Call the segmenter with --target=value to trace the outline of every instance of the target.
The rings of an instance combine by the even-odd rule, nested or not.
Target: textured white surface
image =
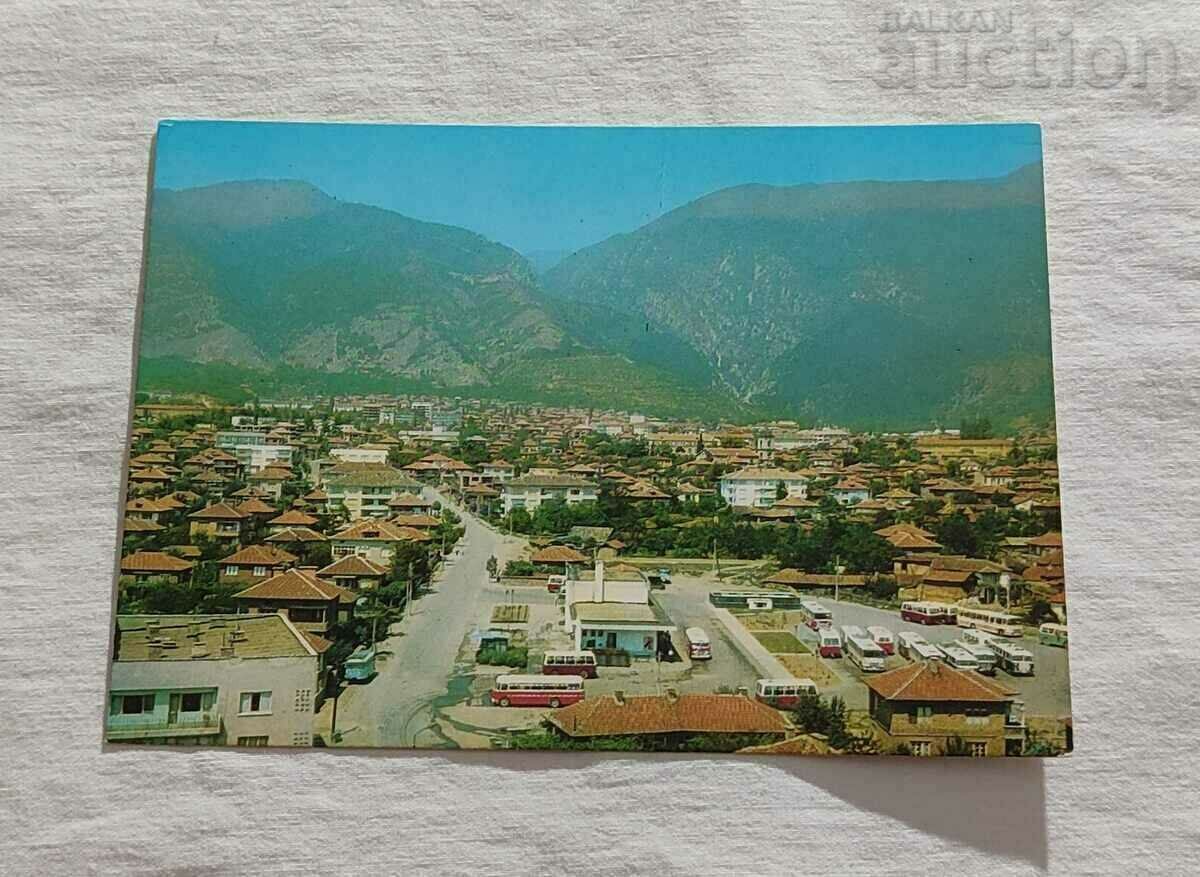
[[[1196,560],[1197,294],[1197,107],[1194,75],[1200,16],[1194,3],[1061,2],[1013,7],[1012,34],[943,36],[943,51],[973,52],[968,80],[938,87],[930,70],[930,36],[908,33],[922,59],[915,83],[892,89],[877,84],[887,8],[846,0],[745,3],[285,3],[7,2],[0,12],[0,526],[3,548],[0,644],[0,872],[24,874],[86,871],[681,874],[868,873],[1182,873],[1195,870],[1197,758]],[[125,435],[150,136],[162,116],[477,122],[792,123],[1036,120],[1045,126],[1055,352],[1072,632],[1077,754],[1052,763],[769,760],[327,752],[103,751],[100,742],[121,454]],[[1144,89],[1129,75],[1108,89],[1086,68],[1045,88],[1026,53],[1042,34],[1071,28],[1082,64],[1098,46],[1121,47],[1134,64],[1138,38],[1171,40],[1180,55],[1173,87],[1155,57]],[[1007,43],[1020,50],[988,56],[1004,78],[981,82],[978,53]],[[943,5],[904,5],[925,14]]]

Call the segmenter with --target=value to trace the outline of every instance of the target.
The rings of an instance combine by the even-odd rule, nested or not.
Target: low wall
[[[726,609],[714,608],[712,612],[746,658],[752,663],[763,678],[787,678],[793,675]]]
[[[548,575],[542,575],[540,576],[503,576],[499,579],[502,587],[538,587],[545,588],[547,584]]]

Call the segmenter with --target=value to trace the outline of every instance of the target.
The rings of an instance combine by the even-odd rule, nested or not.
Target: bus
[[[918,623],[925,625],[954,624],[956,620],[955,607],[949,604],[934,602],[902,602],[900,616],[903,621]]]
[[[823,658],[838,658],[842,657],[842,640],[840,634],[831,627],[827,628],[823,628],[818,631],[818,644],[817,648],[819,656]]]
[[[791,708],[796,706],[804,694],[817,694],[818,690],[814,682],[807,678],[781,678],[779,679],[758,679],[756,683],[755,696],[756,700],[777,708]]]
[[[866,631],[861,627],[854,625],[843,625],[840,631],[844,642],[852,637],[862,638],[864,639],[868,638]]]
[[[688,650],[688,657],[692,660],[708,660],[712,658],[711,642],[706,632],[698,627],[688,627],[685,632]]]
[[[817,600],[804,600],[801,604],[800,611],[805,625],[814,631],[823,628],[828,628],[832,626],[832,612]]]
[[[541,671],[543,675],[576,675],[591,679],[597,677],[597,668],[595,652],[589,651],[553,651],[544,653]]]
[[[510,707],[547,707],[556,708],[578,702],[584,698],[584,678],[579,675],[558,675],[554,676],[507,674],[498,676],[489,695],[493,706]]]
[[[549,575],[547,582],[547,592],[555,594],[564,588],[567,576],[559,574]]]
[[[885,668],[885,653],[874,641],[865,636],[851,636],[847,635],[845,640],[847,653],[851,661],[865,672],[882,672]]]
[[[927,642],[924,636],[918,632],[902,631],[896,636],[896,646],[898,654],[905,658],[913,658],[913,649],[916,644]]]
[[[799,610],[804,599],[798,593],[787,591],[773,591],[739,592],[714,591],[709,593],[709,603],[719,608],[762,610]]]
[[[975,607],[959,606],[957,614],[959,627],[977,629],[996,635],[1007,637],[1020,637],[1023,633],[1023,629],[1017,616],[1005,612]]]
[[[1039,642],[1044,645],[1068,648],[1068,628],[1064,625],[1053,623],[1048,623],[1040,625],[1038,633]]]
[[[974,656],[971,652],[952,643],[941,646],[945,656],[945,664],[960,670],[978,670],[978,663]]]
[[[953,645],[958,648],[964,650],[972,655],[977,665],[975,669],[980,673],[986,675],[994,675],[996,670],[996,654],[986,645],[968,642],[963,639],[954,641]]]
[[[988,646],[996,655],[996,663],[999,668],[1014,676],[1025,675],[1034,675],[1034,655],[1022,646],[1018,644],[994,640]]]
[[[881,626],[869,626],[866,631],[870,637],[883,651],[888,656],[895,654],[895,642],[891,631]]]

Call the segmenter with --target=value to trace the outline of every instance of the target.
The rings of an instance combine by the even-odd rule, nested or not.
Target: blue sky
[[[640,226],[665,212],[715,190],[744,183],[787,184],[854,180],[963,179],[995,177],[1041,158],[1040,129],[1034,125],[700,128],[493,127],[174,121],[159,126],[154,185],[174,189],[247,179],[301,179],[338,198],[380,206],[419,219],[463,226],[523,252],[577,249]]]

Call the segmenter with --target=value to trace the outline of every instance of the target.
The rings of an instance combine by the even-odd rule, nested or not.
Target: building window
[[[931,741],[925,740],[919,741],[911,741],[909,745],[914,756],[928,756],[932,755],[932,746]]]
[[[269,737],[266,735],[258,735],[256,736],[240,736],[237,738],[236,745],[242,747],[266,747],[269,743]]]
[[[933,709],[931,705],[917,705],[915,716],[918,721],[932,718],[933,713]]]
[[[227,565],[225,568],[225,575],[229,577],[233,577],[238,575],[239,569],[236,565]]]
[[[307,607],[293,607],[288,609],[288,615],[289,619],[295,622],[312,623],[318,623],[324,621],[325,614],[323,609]]]
[[[255,566],[253,569],[253,576],[265,576],[267,573],[267,568],[264,566]]]
[[[179,708],[181,712],[199,712],[202,710],[204,697],[201,692],[188,692],[180,694],[180,704]]]
[[[311,734],[306,732],[295,732],[292,736],[292,746],[311,746],[312,742]]]
[[[129,715],[137,715],[154,712],[155,694],[131,694],[114,696],[111,710],[114,714]]]
[[[256,691],[254,692],[242,692],[240,696],[240,713],[246,715],[256,715],[271,714],[271,691]]]
[[[294,709],[298,712],[306,713],[312,711],[312,689],[297,689],[295,693],[294,704]]]
[[[969,743],[969,754],[973,757],[985,757],[987,754],[987,743],[983,741],[973,741]]]

